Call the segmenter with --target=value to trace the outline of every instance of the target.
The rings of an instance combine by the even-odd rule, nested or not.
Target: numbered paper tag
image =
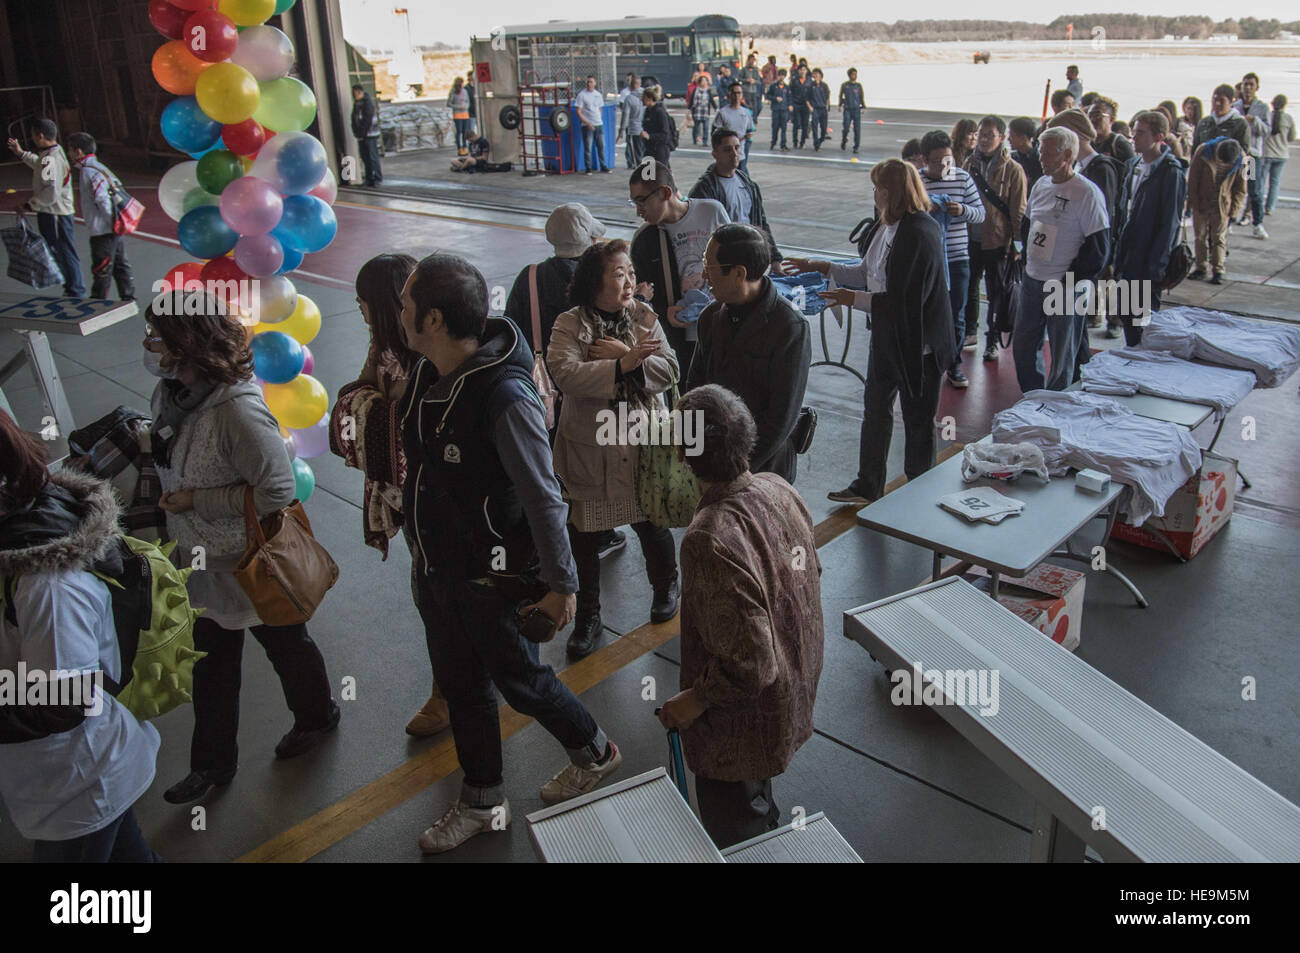
[[[1058,232],[1058,226],[1035,219],[1031,224],[1027,251],[1030,258],[1043,263],[1047,263],[1052,259]]]

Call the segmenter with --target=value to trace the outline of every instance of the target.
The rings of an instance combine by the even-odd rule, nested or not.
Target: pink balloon
[[[316,424],[309,428],[290,430],[298,458],[310,459],[320,456],[329,451],[329,415],[327,414]]]
[[[270,183],[255,176],[244,176],[233,181],[222,191],[220,201],[220,213],[225,223],[242,236],[266,235],[279,223],[283,209],[283,200]]]
[[[235,262],[250,276],[256,278],[265,278],[273,276],[280,268],[284,261],[284,250],[279,240],[271,235],[245,235],[237,241],[234,251]]]
[[[327,169],[325,175],[320,183],[307,194],[319,198],[332,206],[337,199],[338,189],[337,181],[332,170]]]
[[[314,357],[309,349],[306,345],[303,345],[304,359],[304,365],[301,373],[311,374],[314,369]]]

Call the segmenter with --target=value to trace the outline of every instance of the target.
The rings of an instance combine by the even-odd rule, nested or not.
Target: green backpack
[[[105,687],[140,721],[154,718],[192,700],[194,662],[207,654],[194,649],[193,624],[201,611],[191,607],[185,583],[193,569],[177,569],[168,558],[176,543],[172,541],[163,546],[124,535],[88,570],[108,584],[123,676],[120,684],[104,676]],[[19,624],[12,604],[16,577],[6,577],[0,590],[6,620],[13,625]]]

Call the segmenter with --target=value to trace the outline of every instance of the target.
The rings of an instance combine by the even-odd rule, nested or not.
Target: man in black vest
[[[401,320],[408,345],[422,355],[398,408],[407,463],[402,505],[413,558],[413,590],[424,625],[436,680],[447,700],[458,759],[465,773],[459,800],[419,838],[425,853],[447,852],[480,832],[507,828],[511,811],[505,797],[496,687],[516,712],[533,717],[566,748],[571,762],[540,790],[543,801],[553,804],[592,790],[621,764],[621,755],[582,704],[538,658],[537,643],[523,638],[520,620],[536,610],[554,622],[550,638],[572,620],[576,607],[577,578],[565,526],[567,510],[554,474],[542,405],[531,380],[532,350],[511,320],[487,317],[488,293],[484,277],[463,258],[439,253],[421,260],[403,289]]]

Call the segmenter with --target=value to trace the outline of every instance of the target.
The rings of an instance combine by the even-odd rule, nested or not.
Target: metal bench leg
[[[1032,836],[1030,860],[1034,862],[1053,863],[1078,863],[1084,861],[1086,847],[1085,842],[1072,832],[1039,803],[1036,807],[1034,827]]]

